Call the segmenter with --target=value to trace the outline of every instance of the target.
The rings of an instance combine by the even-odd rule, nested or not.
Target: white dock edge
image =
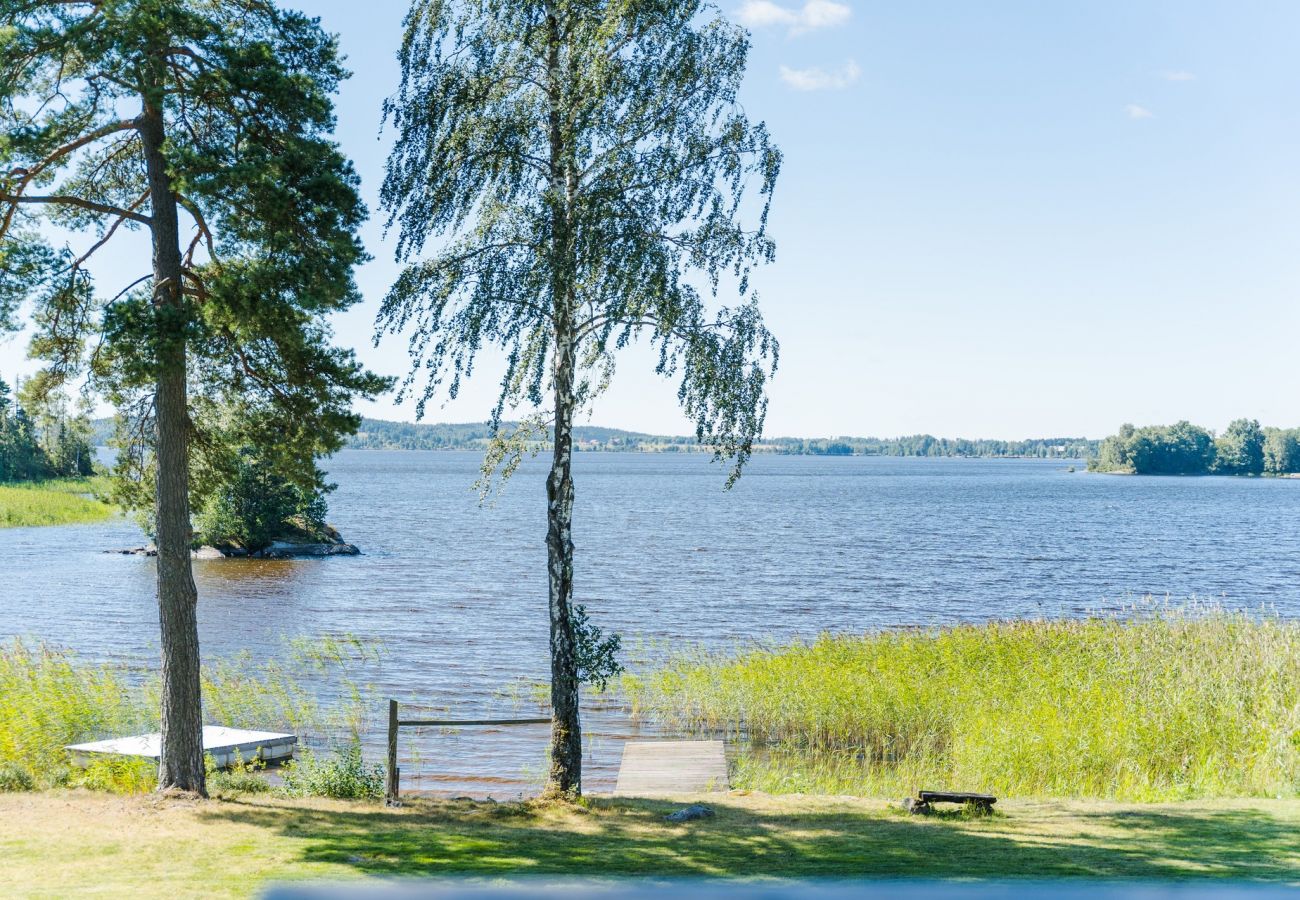
[[[247,763],[257,758],[268,762],[292,757],[297,741],[296,735],[243,730],[217,726],[203,726],[203,745],[205,754],[210,755],[218,767],[227,767],[235,763],[237,758]],[[160,755],[161,736],[157,733],[67,746],[72,755],[73,764],[84,768],[94,759],[109,756],[127,756],[158,759]]]

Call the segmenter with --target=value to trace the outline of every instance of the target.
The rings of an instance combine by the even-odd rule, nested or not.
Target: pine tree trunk
[[[206,795],[203,749],[199,643],[197,625],[197,593],[192,574],[189,496],[187,377],[178,204],[164,158],[165,126],[161,108],[147,101],[138,129],[144,149],[151,200],[155,307],[159,331],[155,409],[157,587],[161,633],[162,667],[161,743],[158,790],[180,790]]]
[[[548,527],[547,535],[551,670],[552,731],[547,792],[573,796],[581,795],[582,739],[579,709],[579,683],[572,611],[573,589],[573,546],[571,532],[574,492],[571,470],[576,358],[572,266],[573,251],[569,205],[571,190],[569,159],[562,122],[562,98],[559,25],[553,7],[548,13],[548,83],[552,229],[552,300],[556,343],[553,374],[555,407],[553,460],[547,483]]]

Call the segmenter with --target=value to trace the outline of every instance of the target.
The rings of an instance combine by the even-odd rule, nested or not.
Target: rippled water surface
[[[580,454],[576,459],[577,591],[598,623],[622,632],[635,656],[695,645],[726,647],[748,640],[892,626],[1030,616],[1069,616],[1123,607],[1142,595],[1212,598],[1234,608],[1274,607],[1282,616],[1300,615],[1300,480],[1135,478],[1070,473],[1061,461],[760,457],[733,491],[722,491],[724,472],[702,455]],[[383,663],[368,673],[377,695],[414,699],[467,715],[510,711],[501,689],[546,677],[544,460],[526,465],[494,506],[480,507],[472,487],[480,457],[473,453],[344,452],[330,462],[332,520],[363,557],[289,562],[227,560],[195,563],[203,647],[208,658],[249,650],[260,659],[284,655],[286,638],[349,634],[384,645]],[[85,657],[153,666],[158,651],[152,560],[102,552],[143,542],[137,527],[123,520],[86,527],[0,530],[0,636],[28,636],[73,648]],[[422,736],[404,771],[422,776],[413,786],[467,793],[518,794],[537,781],[547,740],[545,727]],[[622,741],[637,729],[616,706],[592,701],[588,707],[590,789],[609,786]],[[373,733],[366,742],[377,752],[382,736]]]

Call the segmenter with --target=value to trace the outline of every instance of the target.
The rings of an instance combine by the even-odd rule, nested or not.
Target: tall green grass
[[[150,789],[153,771],[138,761],[107,760],[82,771],[71,766],[65,745],[158,730],[159,682],[154,673],[131,672],[116,666],[91,664],[59,649],[16,641],[0,647],[0,790],[45,788],[70,784],[128,792]],[[355,681],[356,666],[374,661],[373,650],[361,648],[354,653],[344,652],[352,645],[326,639],[323,652],[299,644],[292,647],[285,661],[256,661],[246,654],[205,664],[202,675],[205,721],[236,727],[288,730],[303,740],[325,745],[355,741],[366,725],[367,710],[374,707],[366,688]],[[308,675],[326,675],[338,691],[338,700],[324,706],[303,683]]]
[[[776,649],[753,649],[732,655],[682,656],[651,676],[629,680],[627,688],[637,711],[679,727],[728,733],[749,749],[736,761],[736,784],[771,791],[900,796],[919,789],[978,790],[1013,796],[1093,797],[1145,801],[1198,797],[1296,795],[1300,782],[1300,624],[1209,609],[1155,610],[1124,618],[1004,623],[821,638]]]
[[[104,520],[114,515],[114,508],[97,498],[104,493],[104,478],[85,479],[60,479],[41,482],[0,485],[0,527],[24,527],[90,523]]]
[[[46,787],[66,783],[76,774],[69,768],[65,745],[104,736],[133,734],[151,728],[157,719],[150,716],[141,687],[130,682],[122,672],[108,667],[81,665],[69,656],[42,646],[32,647],[18,641],[0,649],[0,772],[7,773],[10,786]]]

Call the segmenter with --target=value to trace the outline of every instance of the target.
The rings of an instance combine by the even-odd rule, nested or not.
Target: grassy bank
[[[113,507],[95,498],[101,486],[100,479],[62,479],[40,482],[0,485],[0,527],[24,527],[91,523],[106,519],[114,514]]]
[[[1011,623],[842,637],[739,653],[681,658],[657,674],[629,685],[639,710],[679,726],[722,731],[755,743],[738,761],[734,784],[767,790],[901,797],[918,788],[992,791],[1000,796],[1098,797],[1142,801],[1235,796],[1295,796],[1300,785],[1300,624],[1217,612],[1159,612],[1134,619]]]
[[[420,802],[396,811],[368,804],[259,798],[238,802],[196,803],[66,792],[0,795],[0,856],[7,896],[61,896],[84,893],[136,897],[249,897],[270,882],[306,879],[346,880],[369,876],[592,876],[792,878],[798,877],[1183,879],[1224,878],[1294,881],[1300,874],[1300,804],[1295,801],[1235,801],[1138,807],[1088,802],[1010,803],[993,819],[907,817],[878,802],[832,798],[721,795],[708,798],[718,816],[685,826],[667,825],[661,817],[680,803],[597,799],[586,807]]]

